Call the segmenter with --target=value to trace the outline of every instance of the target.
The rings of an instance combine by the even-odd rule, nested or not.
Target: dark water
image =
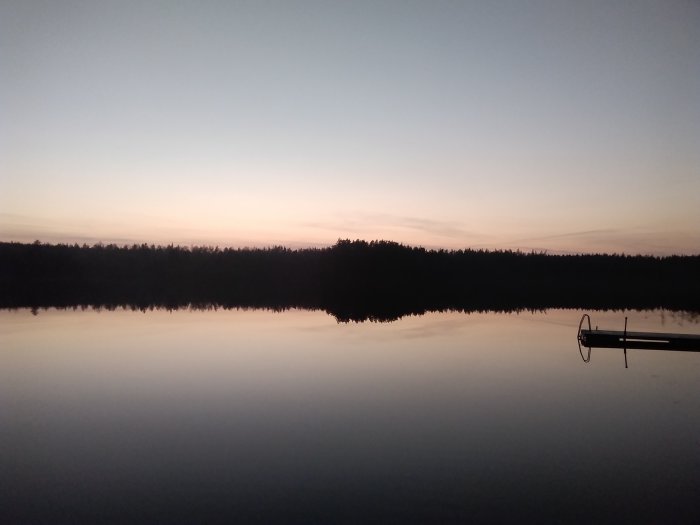
[[[43,311],[36,316],[26,311],[0,311],[0,523],[365,523],[570,522],[700,523],[700,353],[628,351],[630,369],[625,369],[621,350],[594,350],[590,364],[583,363],[574,338],[581,312],[573,310],[531,314],[432,314],[386,323],[340,324],[322,312],[210,311],[143,312]],[[699,333],[700,327],[693,319],[659,311],[592,313],[593,321],[602,328],[621,329],[627,314],[631,329]]]

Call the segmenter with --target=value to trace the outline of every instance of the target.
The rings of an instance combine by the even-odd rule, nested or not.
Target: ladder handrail
[[[588,318],[588,330],[591,331],[591,321],[588,313],[583,314],[579,323],[578,331],[577,336],[577,340],[580,354],[582,358],[585,363],[589,363],[591,358],[591,346],[587,347],[588,349],[588,353],[587,357],[584,357],[583,352],[581,345],[581,330],[583,325],[584,319]]]

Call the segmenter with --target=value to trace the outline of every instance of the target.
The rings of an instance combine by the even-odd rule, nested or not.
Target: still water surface
[[[575,339],[580,310],[509,314],[435,313],[388,323],[339,324],[324,312],[291,311],[39,311],[0,311],[0,523],[315,523],[614,522],[700,523],[700,353],[628,351],[630,369],[625,369],[622,350],[594,349],[590,364],[583,363]],[[666,312],[592,312],[593,322],[602,328],[621,329],[627,314],[631,330],[700,333],[698,321]]]

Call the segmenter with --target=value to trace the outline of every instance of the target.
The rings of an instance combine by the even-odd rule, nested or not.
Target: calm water
[[[49,310],[34,316],[28,311],[0,311],[0,523],[320,523],[584,522],[700,523],[700,353],[628,351],[630,369],[625,369],[621,350],[594,349],[590,364],[583,363],[574,338],[581,311],[509,314],[436,313],[387,323],[339,324],[323,312],[211,311],[94,312]],[[655,312],[593,312],[593,322],[602,328],[621,329],[628,314],[630,329],[699,333],[700,324],[671,314]]]

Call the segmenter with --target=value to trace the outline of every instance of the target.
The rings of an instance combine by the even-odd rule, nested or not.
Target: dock
[[[608,348],[623,349],[626,369],[628,367],[627,358],[627,349],[693,352],[700,352],[700,334],[684,334],[649,332],[633,332],[627,330],[627,317],[625,317],[624,331],[591,329],[590,315],[584,313],[579,324],[577,336],[579,351],[584,362],[590,363],[592,348]],[[583,347],[588,348],[588,353],[584,356]],[[588,329],[582,327],[587,319]]]
[[[584,347],[634,349],[700,352],[700,334],[683,334],[648,332],[633,332],[627,330],[627,317],[625,317],[625,327],[623,331],[591,329],[590,314],[583,314],[579,324],[577,338],[579,345]],[[583,328],[586,319],[588,325],[587,329]]]
[[[582,345],[586,347],[658,350],[666,350],[700,352],[700,335],[644,332],[632,332],[608,330],[597,330],[581,329],[579,337]]]

